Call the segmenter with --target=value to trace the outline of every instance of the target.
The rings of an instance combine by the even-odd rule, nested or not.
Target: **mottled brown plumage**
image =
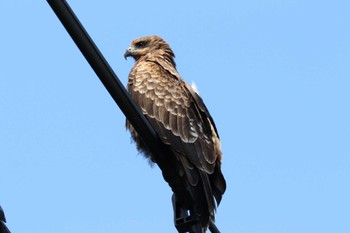
[[[132,56],[136,62],[129,75],[127,89],[133,99],[139,107],[159,136],[162,142],[170,147],[176,157],[176,165],[177,173],[185,183],[190,185],[190,200],[183,200],[185,207],[190,209],[199,216],[202,225],[207,226],[210,219],[214,220],[214,214],[216,207],[215,200],[218,205],[226,188],[225,180],[221,172],[221,161],[222,157],[220,141],[214,122],[200,96],[178,74],[174,60],[174,53],[166,42],[158,36],[148,36],[134,40],[125,53],[125,57]],[[126,125],[137,145],[139,151],[154,162],[154,157],[128,121]],[[185,206],[185,203],[192,203],[192,206]]]

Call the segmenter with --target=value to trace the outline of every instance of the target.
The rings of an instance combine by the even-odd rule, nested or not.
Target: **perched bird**
[[[176,172],[187,188],[189,195],[178,197],[183,207],[189,210],[198,217],[203,228],[207,227],[210,221],[214,221],[214,213],[221,200],[226,188],[226,183],[221,171],[221,163],[222,155],[219,137],[215,124],[200,96],[177,72],[174,57],[174,53],[168,44],[158,36],[147,36],[133,40],[123,57],[133,57],[136,63],[131,70],[128,78],[127,89],[133,99],[165,145],[169,146],[173,154],[176,158],[170,161],[175,161]],[[139,151],[145,155],[151,162],[156,162],[151,152],[131,124],[127,121],[126,126],[130,131]]]

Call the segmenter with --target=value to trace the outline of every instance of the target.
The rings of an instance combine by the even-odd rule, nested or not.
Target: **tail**
[[[192,188],[194,208],[193,209],[195,213],[198,217],[203,228],[206,229],[210,224],[210,222],[215,222],[215,212],[217,207],[220,203],[223,195],[226,189],[226,182],[221,172],[220,166],[216,166],[213,174],[208,174],[204,171],[198,170],[200,178],[200,181],[197,186]]]

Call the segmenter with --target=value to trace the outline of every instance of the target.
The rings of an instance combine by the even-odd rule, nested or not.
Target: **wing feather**
[[[136,98],[137,103],[141,108],[143,112],[147,117],[155,119],[162,124],[151,125],[159,132],[162,126],[169,130],[164,132],[163,138],[170,139],[169,134],[173,134],[180,137],[183,144],[180,153],[187,155],[189,160],[199,169],[205,171],[209,174],[214,173],[215,162],[218,156],[215,150],[213,140],[212,142],[211,122],[205,106],[200,97],[182,80],[170,73],[160,65],[154,62],[143,62],[138,64],[139,69],[134,69],[130,75],[133,81],[130,83],[131,91]],[[189,145],[193,142],[195,150]]]
[[[197,186],[200,179],[201,179],[208,203],[213,203],[213,194],[218,205],[221,201],[221,197],[226,187],[222,175],[215,175],[214,172],[221,164],[216,162],[221,160],[221,154],[218,136],[215,125],[209,113],[200,96],[186,83],[182,79],[175,71],[169,72],[170,67],[163,67],[167,64],[160,64],[156,62],[145,61],[137,63],[129,76],[128,89],[136,103],[141,109],[163,142],[171,147],[177,156],[178,160],[182,163],[184,171],[189,182],[193,186]],[[210,181],[218,183],[211,187]],[[205,178],[204,174],[210,175]]]

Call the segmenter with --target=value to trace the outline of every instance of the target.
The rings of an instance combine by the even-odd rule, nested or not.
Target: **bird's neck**
[[[162,65],[162,62],[164,65],[164,60],[166,64],[167,62],[167,66],[172,66],[176,71],[176,64],[174,60],[174,57],[170,54],[163,51],[161,52],[156,52],[150,53],[144,56],[140,57],[135,61],[142,61],[140,60],[151,61],[156,62]]]

